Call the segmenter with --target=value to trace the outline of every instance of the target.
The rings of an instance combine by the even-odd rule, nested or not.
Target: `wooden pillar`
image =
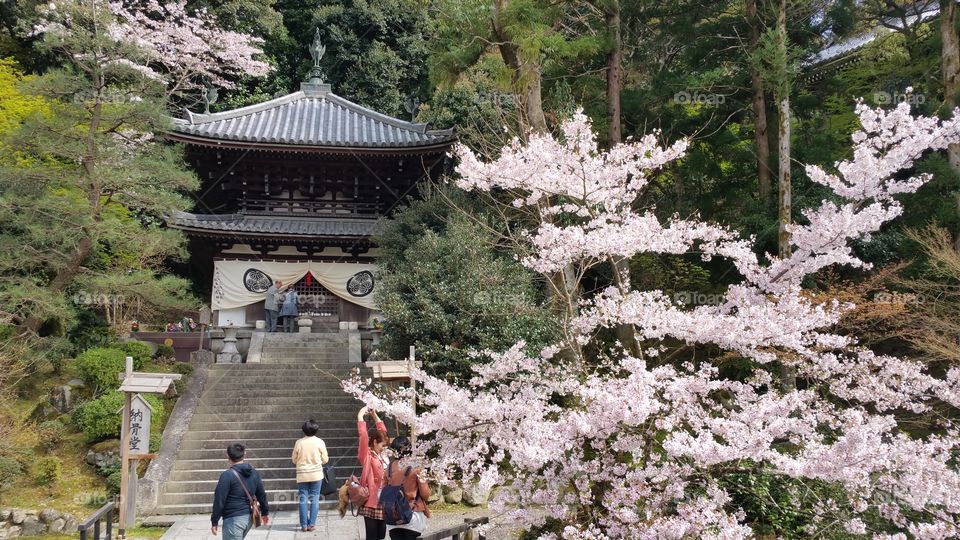
[[[132,401],[132,397],[130,392],[124,392],[124,402],[122,414],[120,458],[121,464],[121,486],[119,500],[119,525],[118,538],[122,540],[126,538],[125,534],[127,515],[127,499],[130,495],[129,476],[129,461],[130,429],[129,429]],[[131,378],[133,371],[133,358],[130,356],[126,356],[126,377]]]
[[[415,346],[411,345],[409,349],[408,366],[408,376],[410,377],[411,395],[411,403],[414,415],[416,413],[416,382],[413,376],[413,370],[415,366]],[[416,435],[412,424],[410,427],[410,434],[411,448],[414,447],[416,440]]]

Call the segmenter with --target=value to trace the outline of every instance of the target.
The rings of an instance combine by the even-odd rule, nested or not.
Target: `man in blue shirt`
[[[250,504],[247,493],[256,498],[260,506],[263,526],[269,524],[269,509],[264,486],[259,473],[250,465],[243,462],[245,449],[242,444],[234,443],[227,448],[227,455],[232,467],[222,472],[215,490],[211,520],[211,532],[215,537],[218,533],[218,527],[221,517],[223,518],[223,540],[242,540],[249,532],[252,527],[252,520]]]

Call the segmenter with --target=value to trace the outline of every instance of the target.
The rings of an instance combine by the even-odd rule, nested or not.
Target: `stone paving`
[[[298,517],[297,511],[278,511],[275,516],[272,512],[270,526],[254,529],[247,535],[246,540],[291,540],[314,539],[349,540],[364,540],[362,517],[355,517],[348,515],[342,519],[336,511],[321,511],[318,517],[316,530],[312,532],[299,532]],[[210,535],[210,521],[208,515],[192,515],[179,518],[160,539],[163,540],[215,540],[221,537]],[[487,510],[477,509],[466,512],[447,512],[436,514],[428,522],[428,532],[450,527],[463,522],[465,518],[479,517],[487,514]],[[487,534],[488,540],[507,540],[514,537],[503,528],[499,527]]]

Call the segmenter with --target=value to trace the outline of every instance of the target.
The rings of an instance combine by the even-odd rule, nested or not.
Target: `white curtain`
[[[215,310],[237,308],[264,300],[266,287],[273,282],[282,281],[285,287],[302,279],[308,272],[322,285],[336,295],[348,301],[370,309],[376,309],[373,276],[377,270],[375,264],[348,263],[251,261],[215,261],[211,308]]]

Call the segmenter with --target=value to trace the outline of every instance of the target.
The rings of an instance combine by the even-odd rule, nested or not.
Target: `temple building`
[[[273,282],[293,283],[301,297],[300,312],[314,319],[314,328],[324,328],[345,321],[367,326],[376,309],[376,247],[371,238],[379,222],[406,197],[413,195],[420,180],[441,175],[448,163],[447,153],[455,138],[453,130],[431,130],[427,125],[403,121],[361,106],[334,94],[320,76],[319,59],[323,52],[316,42],[311,49],[315,62],[309,81],[301,84],[300,91],[250,106],[224,112],[200,114],[187,112],[184,118],[175,120],[169,138],[186,144],[186,158],[203,181],[194,212],[169,214],[166,224],[188,235],[193,268],[199,281],[209,283],[214,326],[250,326],[264,318],[263,305],[266,289]]]

